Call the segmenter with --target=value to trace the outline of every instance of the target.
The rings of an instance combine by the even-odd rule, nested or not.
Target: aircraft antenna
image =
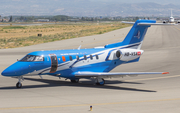
[[[79,51],[81,47],[81,44],[78,48]]]

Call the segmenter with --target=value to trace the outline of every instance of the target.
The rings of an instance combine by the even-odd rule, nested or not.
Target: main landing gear
[[[105,84],[105,80],[102,78],[94,78],[96,79],[92,79],[90,80],[95,81],[96,85],[104,85]],[[79,79],[71,79],[71,82],[74,83],[79,83]]]
[[[16,85],[17,88],[21,88],[22,87],[22,83],[21,82],[25,79],[21,76],[19,76],[18,79],[18,83]]]
[[[74,83],[79,83],[79,79],[71,79],[71,82]]]
[[[105,84],[105,80],[102,78],[97,78],[96,81],[96,85],[104,85]]]

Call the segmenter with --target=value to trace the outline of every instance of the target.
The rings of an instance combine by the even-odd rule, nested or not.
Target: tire
[[[73,83],[79,83],[79,79],[74,79],[70,81]]]
[[[102,78],[102,82],[97,82],[96,85],[104,85],[105,84],[105,80],[103,79]]]
[[[16,85],[17,88],[21,88],[22,87],[22,83],[18,82]]]

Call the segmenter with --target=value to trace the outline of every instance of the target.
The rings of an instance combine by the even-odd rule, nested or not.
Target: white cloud
[[[38,5],[33,5],[30,7],[38,8],[40,6]]]
[[[56,9],[55,12],[60,12],[64,10],[64,8],[59,8],[61,9]]]

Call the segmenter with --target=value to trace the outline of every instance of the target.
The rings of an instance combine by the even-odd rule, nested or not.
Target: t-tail
[[[126,44],[128,48],[135,49],[140,49],[144,38],[148,28],[149,27],[153,24],[157,23],[156,22],[155,20],[138,20],[135,22],[123,22],[125,23],[134,24],[133,26],[123,41],[121,42],[116,43],[107,45],[104,47],[108,48],[112,48],[122,46],[126,46]]]

